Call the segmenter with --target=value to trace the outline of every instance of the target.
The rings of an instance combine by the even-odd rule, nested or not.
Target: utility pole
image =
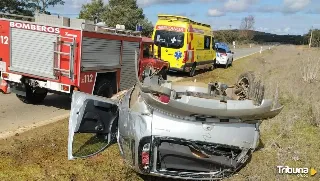
[[[313,26],[311,29],[311,34],[309,42],[309,48],[311,48],[313,35]]]

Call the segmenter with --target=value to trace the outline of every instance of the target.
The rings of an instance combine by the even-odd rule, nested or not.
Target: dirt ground
[[[267,97],[278,97],[280,103],[285,106],[284,110],[275,118],[268,120],[264,120],[261,126],[261,146],[253,155],[249,163],[235,175],[227,180],[305,180],[295,175],[282,175],[277,173],[277,166],[304,167],[315,168],[320,173],[320,159],[319,155],[320,145],[320,90],[320,51],[316,49],[310,50],[304,47],[290,46],[278,46],[261,54],[257,54],[247,58],[235,61],[233,67],[226,69],[217,69],[182,81],[194,80],[207,83],[213,81],[219,81],[229,83],[234,83],[238,75],[245,71],[251,70],[255,71],[265,84]],[[89,159],[67,160],[68,119],[58,122],[0,141],[0,180],[118,180],[167,180],[148,177],[142,177],[126,167],[120,157],[117,146],[114,145],[102,153]],[[307,180],[320,180],[319,173],[314,177],[309,176]]]

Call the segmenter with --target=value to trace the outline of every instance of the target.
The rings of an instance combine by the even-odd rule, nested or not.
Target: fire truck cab
[[[151,39],[153,38],[144,37],[142,38],[143,44],[143,53],[142,58],[140,62],[139,69],[139,74],[141,78],[143,72],[146,68],[150,67],[156,71],[160,71],[160,74],[164,80],[167,80],[167,74],[169,70],[169,63],[161,59],[161,56],[155,56],[154,47],[154,41]]]
[[[42,102],[49,92],[56,93],[72,94],[74,90],[81,91],[87,93],[106,97],[110,97],[117,92],[128,89],[134,85],[136,81],[135,76],[135,59],[145,67],[148,65],[157,66],[159,70],[168,68],[166,63],[150,54],[146,57],[143,56],[143,47],[154,45],[141,36],[141,32],[127,30],[120,25],[115,28],[96,25],[92,22],[86,20],[76,19],[70,19],[65,17],[50,15],[37,14],[29,21],[24,21],[2,18],[0,18],[0,64],[1,78],[6,81],[12,93],[15,93],[20,100],[26,103],[36,104]],[[142,74],[142,68],[139,68],[139,73]]]

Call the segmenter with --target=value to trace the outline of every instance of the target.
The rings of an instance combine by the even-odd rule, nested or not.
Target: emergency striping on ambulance
[[[193,32],[197,33],[204,34],[204,31],[200,29],[194,28],[191,26],[189,28],[189,32]]]
[[[170,26],[161,25],[157,25],[156,28],[158,30],[165,30],[174,31],[181,32],[185,32],[185,28],[184,27]]]

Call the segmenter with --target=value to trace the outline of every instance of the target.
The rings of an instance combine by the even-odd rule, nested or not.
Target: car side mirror
[[[230,52],[233,54],[234,54],[234,52]]]

